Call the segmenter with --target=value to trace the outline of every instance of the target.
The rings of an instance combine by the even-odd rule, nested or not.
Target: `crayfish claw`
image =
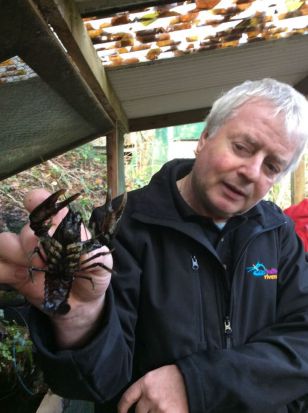
[[[127,198],[127,192],[124,192],[122,198],[120,205],[115,209],[113,208],[112,203],[111,192],[112,191],[108,190],[105,204],[102,224],[98,232],[98,238],[101,242],[106,244],[111,249],[111,242],[115,234],[117,227],[119,221],[121,217],[126,204]]]
[[[120,204],[118,208],[114,211],[115,215],[116,222],[118,222],[119,221],[121,217],[123,212],[126,205],[127,199],[127,192],[125,191],[122,196],[122,199]]]
[[[55,213],[56,213],[68,205],[73,201],[78,198],[81,194],[82,193],[76,193],[68,198],[56,204],[54,210],[55,208]],[[54,216],[54,213],[53,214]]]
[[[49,226],[43,223],[49,219],[62,209],[68,205],[73,201],[80,196],[80,193],[77,193],[64,200],[65,201],[57,202],[57,201],[61,195],[62,195],[67,191],[64,189],[60,189],[51,195],[34,209],[29,215],[30,225],[31,228],[37,236],[41,236],[46,234],[48,232]]]

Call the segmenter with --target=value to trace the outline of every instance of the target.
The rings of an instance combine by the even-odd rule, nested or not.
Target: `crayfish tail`
[[[45,301],[43,305],[43,310],[48,313],[63,315],[67,314],[70,310],[71,307],[70,306],[67,302],[61,302],[58,306],[55,302],[49,301]]]

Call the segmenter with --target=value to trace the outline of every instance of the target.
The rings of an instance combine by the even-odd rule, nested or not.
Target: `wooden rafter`
[[[202,108],[200,109],[196,109],[179,112],[140,118],[131,119],[129,122],[129,128],[130,132],[152,129],[160,128],[178,125],[185,124],[200,122],[204,121],[205,117],[209,112],[211,108]]]
[[[308,75],[300,81],[294,86],[297,90],[303,94],[308,98]]]
[[[98,16],[111,15],[123,11],[134,10],[140,8],[149,7],[154,6],[165,5],[169,3],[174,3],[174,0],[123,0],[119,1],[115,0],[101,0],[100,2],[96,0],[85,0],[79,1],[77,0],[76,2],[81,15],[85,17],[90,16],[94,14]]]

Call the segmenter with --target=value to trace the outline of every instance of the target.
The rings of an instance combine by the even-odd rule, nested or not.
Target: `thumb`
[[[139,379],[126,390],[122,396],[118,405],[118,413],[127,413],[130,408],[131,407],[140,399],[142,395],[141,380],[142,379]]]

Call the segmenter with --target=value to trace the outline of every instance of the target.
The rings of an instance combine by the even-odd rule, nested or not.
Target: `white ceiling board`
[[[223,91],[247,79],[256,79],[264,77],[272,77],[294,85],[308,75],[308,38],[301,35],[275,41],[254,43],[235,48],[213,50],[174,59],[168,59],[148,64],[142,64],[115,68],[107,71],[109,79],[122,104],[128,118],[130,119],[176,112],[211,106],[214,99]]]

